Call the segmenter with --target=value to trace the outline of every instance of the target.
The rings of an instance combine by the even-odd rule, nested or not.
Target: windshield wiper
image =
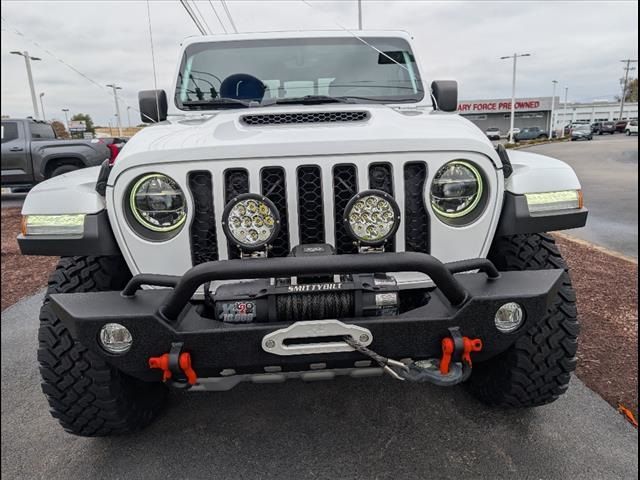
[[[188,100],[182,102],[183,106],[189,107],[193,107],[196,109],[206,109],[206,107],[240,108],[246,108],[254,106],[258,106],[258,103],[254,101],[249,101],[237,99],[223,97],[221,98],[214,98],[207,100]]]
[[[328,103],[356,103],[352,100],[344,97],[335,97],[324,95],[306,95],[306,96],[276,99],[264,102],[260,105],[267,106],[277,104],[299,104],[308,105]]]

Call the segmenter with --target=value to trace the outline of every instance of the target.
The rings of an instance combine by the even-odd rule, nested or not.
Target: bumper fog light
[[[522,307],[518,304],[514,302],[510,302],[501,306],[496,313],[495,318],[495,323],[496,327],[500,332],[505,333],[513,332],[515,330],[520,326],[524,318],[524,313]]]
[[[122,325],[117,323],[108,323],[101,328],[99,340],[103,348],[110,353],[115,354],[121,354],[125,353],[130,349],[133,342],[132,336],[128,329]]]

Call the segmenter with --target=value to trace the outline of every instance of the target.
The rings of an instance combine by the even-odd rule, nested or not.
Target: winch
[[[339,276],[332,281],[312,282],[294,277],[282,279],[262,280],[223,285],[219,287],[211,299],[216,320],[232,323],[271,322],[285,322],[334,318],[396,315],[398,311],[398,287],[394,278],[382,274],[362,274],[358,275]]]

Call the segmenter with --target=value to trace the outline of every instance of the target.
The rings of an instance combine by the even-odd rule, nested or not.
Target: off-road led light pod
[[[583,198],[581,190],[568,190],[564,191],[560,191],[536,193],[526,193],[525,195],[530,213],[535,213],[571,209],[579,209],[583,207]]]
[[[357,194],[349,201],[344,210],[343,223],[348,234],[360,244],[368,246],[378,246],[383,244],[396,233],[401,220],[399,207],[393,197],[385,192],[378,190],[367,190]]]
[[[153,173],[141,177],[134,183],[130,191],[129,207],[136,221],[145,228],[154,232],[166,233],[174,231],[183,225],[186,221],[187,209],[184,195],[177,182],[167,175],[157,173]]]
[[[262,249],[268,245],[271,245],[277,236],[280,228],[280,216],[274,204],[267,198],[258,194],[246,193],[233,198],[225,207],[222,217],[222,224],[225,234],[231,243],[235,245],[243,251],[250,252]]]
[[[24,236],[39,235],[82,235],[84,231],[84,226],[85,214],[63,214],[59,215],[26,215],[22,217],[21,232]]]
[[[100,329],[99,339],[101,346],[108,352],[112,354],[124,354],[131,348],[133,341],[130,331],[123,325],[116,323],[107,323]]]
[[[520,327],[524,318],[524,312],[521,306],[517,303],[513,302],[509,302],[502,305],[497,311],[495,315],[495,325],[498,330],[503,333],[509,333],[514,331]]]
[[[454,160],[444,165],[436,172],[430,188],[430,203],[436,214],[447,219],[456,219],[464,217],[473,212],[479,204],[482,197],[484,187],[482,176],[478,168],[471,163],[463,160]]]

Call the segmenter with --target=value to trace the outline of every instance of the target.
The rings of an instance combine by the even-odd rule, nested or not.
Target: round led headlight
[[[183,192],[173,179],[163,174],[154,173],[143,176],[136,181],[130,190],[130,210],[137,222],[145,228],[154,232],[171,232],[179,228],[186,221],[187,208]]]
[[[475,166],[468,162],[460,160],[456,160],[448,163],[438,170],[431,184],[430,197],[432,207],[437,214],[448,219],[454,219],[463,217],[473,212],[481,200],[483,191],[483,182],[481,174]]]
[[[398,206],[393,197],[382,191],[376,190],[368,190],[357,194],[347,204],[344,213],[344,223],[348,234],[361,244],[373,246],[381,245],[394,235],[400,224],[400,212]]]
[[[225,207],[222,218],[222,224],[227,238],[241,249],[245,251],[254,251],[272,243],[278,233],[280,225],[279,214],[275,206],[268,198],[256,194],[247,193],[238,196],[231,200]]]

